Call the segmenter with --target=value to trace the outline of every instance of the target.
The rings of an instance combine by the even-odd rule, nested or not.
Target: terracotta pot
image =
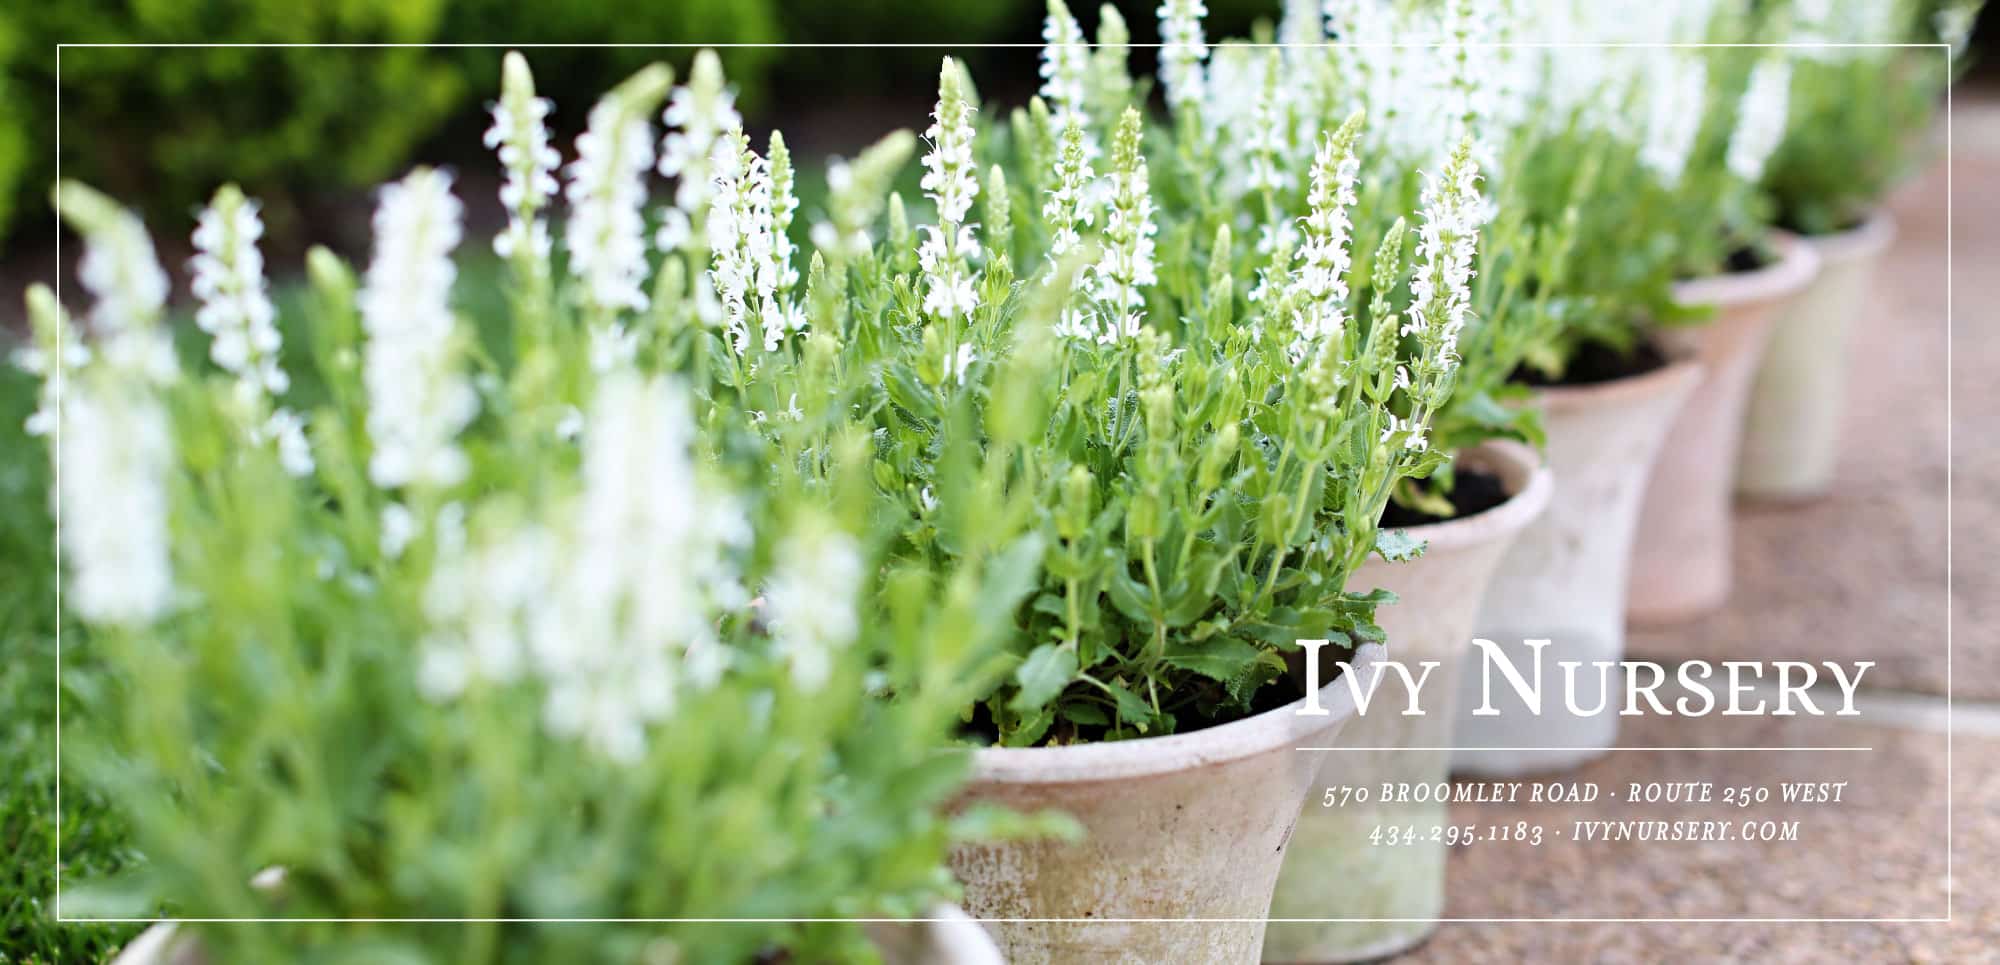
[[[1354,715],[1354,700],[1327,650],[1321,672],[1328,681],[1317,695],[1328,716],[1300,716],[1304,699],[1244,720],[1182,734],[1107,743],[1038,748],[990,748],[978,750],[966,798],[1028,811],[1056,808],[1077,818],[1087,835],[1080,842],[1026,841],[967,846],[955,851],[951,866],[965,886],[964,906],[995,936],[1007,960],[1018,965],[1055,962],[1162,962],[1255,963],[1279,869],[1301,807],[1328,755],[1296,749],[1329,744]],[[1373,674],[1383,647],[1367,644],[1348,657],[1358,674]]]
[[[945,905],[933,910],[930,921],[899,923],[870,923],[865,926],[869,938],[882,953],[885,965],[1005,965],[997,949],[980,925],[955,906]],[[173,923],[162,923],[149,927],[121,950],[111,965],[205,965],[206,959],[191,936],[179,935]]]
[[[1810,286],[1777,322],[1750,396],[1736,482],[1738,493],[1760,499],[1793,500],[1822,496],[1831,484],[1838,454],[1848,362],[1849,329],[1865,300],[1881,256],[1895,236],[1894,221],[1883,211],[1848,232],[1803,239],[1820,258],[1820,273]]]
[[[1475,624],[1478,637],[1493,641],[1521,668],[1532,664],[1525,639],[1550,639],[1542,660],[1552,669],[1561,661],[1622,660],[1628,567],[1643,493],[1669,427],[1702,374],[1700,363],[1683,359],[1639,376],[1596,384],[1538,390],[1547,438],[1546,461],[1553,478],[1552,507],[1519,535],[1496,569]],[[1454,771],[1501,777],[1571,766],[1593,758],[1616,743],[1617,715],[1571,716],[1562,701],[1530,715],[1511,689],[1496,686],[1491,699],[1500,716],[1471,716],[1485,698],[1479,673],[1461,675],[1452,763]],[[1579,676],[1579,707],[1596,706],[1595,675]]]
[[[1705,372],[1671,429],[1648,486],[1640,520],[1631,573],[1627,617],[1631,623],[1661,626],[1705,615],[1726,601],[1732,581],[1730,500],[1744,409],[1751,383],[1775,318],[1807,287],[1817,271],[1817,256],[1795,236],[1777,233],[1780,261],[1758,270],[1679,283],[1674,293],[1683,304],[1715,307],[1715,317],[1700,325],[1662,328],[1658,338],[1671,353],[1690,353],[1702,363]]]
[[[1336,746],[1355,749],[1328,752],[1320,793],[1330,784],[1376,789],[1385,782],[1435,785],[1448,779],[1456,677],[1470,649],[1472,627],[1486,584],[1511,541],[1548,505],[1551,477],[1531,448],[1511,442],[1490,442],[1459,455],[1458,465],[1498,474],[1512,498],[1484,513],[1407,530],[1428,543],[1420,558],[1396,564],[1373,558],[1348,580],[1353,589],[1385,588],[1397,593],[1400,601],[1377,610],[1391,659],[1404,663],[1416,678],[1423,660],[1441,663],[1423,684],[1422,716],[1406,716],[1408,689],[1394,672],[1383,676],[1368,709],[1337,738]],[[1444,906],[1446,845],[1427,840],[1428,828],[1450,825],[1443,804],[1370,804],[1327,807],[1317,793],[1309,798],[1287,853],[1275,895],[1263,952],[1265,962],[1349,962],[1383,957],[1417,944],[1435,928]],[[1372,844],[1371,835],[1378,826],[1418,829],[1419,843],[1391,846]],[[1399,921],[1300,922],[1281,919],[1403,919]]]

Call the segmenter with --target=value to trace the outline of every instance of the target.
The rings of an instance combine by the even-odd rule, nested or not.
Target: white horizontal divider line
[[[1247,918],[1243,917],[1155,918],[974,918],[979,924],[1103,924],[1232,923],[1236,924],[1407,923],[1499,924],[1504,923],[1644,923],[1653,924],[1710,923],[1760,924],[1773,923],[1948,923],[1944,917],[1552,917],[1324,918]],[[321,917],[160,917],[65,917],[57,920],[67,923],[140,924],[280,923],[299,924],[367,923],[372,924],[541,923],[603,924],[608,923],[690,923],[713,924],[833,923],[881,924],[954,923],[965,919],[928,917],[906,918],[857,917],[851,918],[616,918],[595,917],[561,918],[498,917],[458,918],[410,917],[327,918]]]
[[[1760,751],[1786,751],[1862,752],[1875,750],[1868,746],[1675,746],[1587,747],[1535,746],[1521,747],[1497,747],[1482,745],[1434,746],[1430,747],[1404,746],[1381,747],[1311,746],[1295,747],[1296,751],[1322,752],[1333,751],[1444,751],[1467,750],[1498,751],[1580,751],[1589,750],[1610,752],[1633,751],[1714,751],[1737,752]]]

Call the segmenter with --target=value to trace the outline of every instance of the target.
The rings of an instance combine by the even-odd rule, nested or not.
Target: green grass
[[[102,962],[137,930],[131,926],[66,924],[55,921],[55,842],[60,836],[66,884],[106,874],[135,862],[122,822],[106,802],[72,780],[63,781],[62,824],[56,822],[55,710],[56,700],[53,523],[48,511],[49,462],[43,440],[27,437],[21,425],[34,405],[35,381],[8,364],[0,375],[0,709],[0,819],[0,853],[8,856],[0,877],[0,964]],[[88,683],[87,670],[66,646],[64,714],[77,712],[79,683]]]

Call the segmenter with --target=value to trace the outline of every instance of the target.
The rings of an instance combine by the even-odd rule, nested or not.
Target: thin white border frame
[[[1947,43],[1659,43],[1510,42],[1465,44],[1469,49],[1943,49],[1948,81],[1945,90],[1946,267],[1946,581],[1946,861],[1944,917],[1828,918],[1796,917],[1724,918],[1566,917],[1314,918],[976,918],[982,924],[1071,923],[1129,924],[1150,923],[1324,924],[1343,923],[1635,923],[1951,924],[1954,920],[1953,827],[1953,539],[1953,236],[1955,205],[1952,147],[1956,51]],[[52,492],[55,527],[55,783],[53,827],[55,921],[67,924],[313,923],[410,924],[540,923],[722,924],[940,922],[937,918],[529,918],[65,917],[61,911],[63,866],[61,858],[62,573],[61,420],[57,418],[52,437],[55,451]],[[662,50],[759,48],[852,49],[1042,49],[1043,43],[524,43],[60,43],[56,44],[55,180],[61,184],[61,55],[64,48],[198,49],[206,48],[463,49],[633,48]],[[1448,45],[1436,43],[1346,43],[1329,41],[1315,44],[1243,43],[1250,48],[1440,49]],[[60,305],[62,294],[62,226],[59,218],[55,227],[56,279],[53,287]],[[1690,750],[1873,750],[1872,748],[1684,748]],[[60,365],[54,373],[55,405],[61,407],[63,378]],[[1160,43],[1130,43],[1132,49],[1158,49]],[[1612,751],[1670,749],[1638,747]]]

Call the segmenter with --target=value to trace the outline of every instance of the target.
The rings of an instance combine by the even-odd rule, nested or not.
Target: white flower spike
[[[502,96],[491,108],[493,123],[483,136],[486,147],[495,150],[506,176],[498,195],[508,215],[508,225],[494,240],[494,252],[504,259],[522,258],[538,272],[546,272],[551,246],[547,225],[540,217],[559,188],[555,174],[561,154],[551,145],[546,120],[554,108],[551,100],[536,96],[533,78],[524,56],[512,50],[503,59]]]
[[[1747,89],[1740,103],[1737,123],[1726,152],[1726,164],[1730,171],[1743,181],[1754,184],[1762,179],[1765,166],[1782,141],[1786,130],[1791,70],[1789,63],[1780,56],[1762,60],[1753,70]]]
[[[1202,22],[1208,11],[1202,0],[1166,0],[1159,8],[1161,46],[1159,52],[1161,79],[1167,103],[1177,113],[1198,107],[1207,97],[1205,64],[1209,51],[1204,35]]]
[[[933,113],[934,122],[925,134],[931,150],[921,159],[925,172],[920,185],[937,207],[938,225],[922,227],[923,238],[918,253],[924,277],[924,312],[944,321],[967,316],[978,306],[977,273],[969,263],[981,251],[972,227],[965,222],[979,190],[976,162],[972,154],[974,108],[965,92],[960,68],[948,57],[941,68],[939,99]]]
[[[582,298],[603,325],[622,311],[642,312],[649,306],[644,287],[648,265],[642,210],[646,199],[645,175],[653,163],[652,136],[647,118],[671,84],[671,72],[657,64],[644,69],[604,96],[590,112],[587,130],[577,138],[577,157],[568,167],[569,182],[565,190],[570,209],[565,235],[570,273],[583,284]]]
[[[448,486],[461,480],[469,467],[454,438],[478,410],[478,395],[457,365],[461,338],[448,302],[456,271],[451,255],[461,238],[461,204],[452,193],[450,176],[436,169],[419,168],[402,180],[383,187],[374,219],[375,249],[358,301],[365,335],[363,378],[369,403],[366,425],[373,447],[368,474],[377,485],[389,488],[412,485]]]

